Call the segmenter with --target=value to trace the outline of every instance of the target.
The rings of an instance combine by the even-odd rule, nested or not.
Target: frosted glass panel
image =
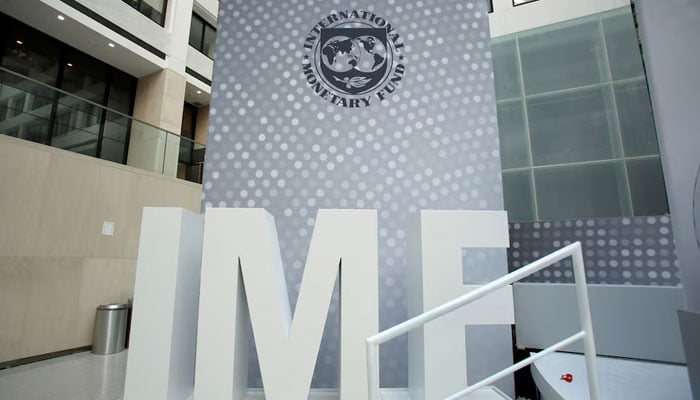
[[[513,36],[505,39],[498,38],[492,45],[495,80],[496,100],[509,99],[521,96],[521,87],[520,74],[517,62],[517,53],[515,39]]]
[[[531,180],[531,170],[526,171],[508,172],[503,172],[503,184],[505,208],[508,212],[509,221],[530,221],[535,220],[534,204]]]
[[[605,87],[601,88],[580,90],[530,99],[527,103],[534,165],[545,165],[605,159],[611,159],[617,152],[616,135],[611,134],[614,129],[614,121],[609,89]]]
[[[519,36],[519,42],[525,86],[525,91],[527,95],[595,84],[608,81],[607,68],[604,63],[602,40],[597,16],[563,24],[559,24],[554,28],[541,29]]]
[[[613,13],[603,18],[603,25],[608,53],[609,61],[613,80],[625,79],[644,75],[636,30],[635,30],[633,18],[629,9],[625,8],[624,10]]]
[[[505,204],[511,221],[525,221],[570,218],[662,214],[668,211],[654,120],[632,10],[627,7],[493,39],[493,52]]]
[[[657,138],[650,100],[646,83],[643,79],[638,81],[619,84],[615,84],[615,92],[621,131],[626,157],[658,154],[658,149]]]
[[[502,163],[502,169],[508,169],[529,166],[528,142],[522,100],[517,100],[504,102],[498,104],[498,116],[500,143]]]
[[[660,161],[657,157],[653,159],[635,160],[627,160],[627,165],[631,196],[635,215],[655,215],[668,213],[668,205],[664,180]]]
[[[552,219],[602,217],[630,215],[626,191],[626,184],[622,162],[583,165],[568,167],[560,167],[546,168],[535,170],[539,219]]]

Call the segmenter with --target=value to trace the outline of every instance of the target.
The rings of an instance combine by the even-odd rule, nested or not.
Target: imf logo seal
[[[384,19],[370,12],[361,10],[348,10],[329,15],[314,26],[305,39],[304,46],[305,53],[302,68],[306,81],[316,94],[336,105],[349,108],[367,107],[373,103],[387,98],[398,88],[406,70],[401,52],[404,44],[395,28]]]

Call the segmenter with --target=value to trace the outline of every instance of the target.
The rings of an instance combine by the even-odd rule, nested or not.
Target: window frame
[[[188,41],[189,46],[193,48],[207,57],[213,60],[214,58],[209,56],[204,50],[205,34],[207,30],[207,27],[211,29],[214,33],[214,37],[216,41],[216,35],[217,29],[205,19],[195,12],[192,12],[192,20],[196,19],[202,23],[201,38],[199,43],[195,46]],[[190,28],[190,37],[192,30],[192,22]]]
[[[141,11],[141,7],[145,0],[121,0],[125,3],[147,18],[160,26],[164,27],[166,15],[168,4],[168,0],[163,0],[163,8],[161,12],[161,16],[160,21],[156,21],[149,16],[145,14]],[[135,5],[131,4],[135,2]]]
[[[37,29],[0,12],[0,21],[3,25],[0,29],[0,66],[5,66],[5,51],[7,47],[7,43],[11,38],[12,27],[17,27],[37,34],[46,40],[51,40],[58,49],[56,61],[57,69],[53,84],[41,83],[46,86],[56,90],[68,93],[77,98],[101,105],[104,109],[100,110],[100,119],[95,148],[95,153],[92,157],[102,159],[102,146],[107,113],[114,110],[109,108],[110,93],[114,75],[118,72],[133,79],[126,89],[130,94],[131,101],[127,115],[132,116],[136,99],[137,79],[129,74],[57,39],[50,37]],[[68,64],[71,60],[71,56],[78,57],[83,57],[105,68],[104,84],[105,88],[99,99],[90,100],[63,88],[66,68],[72,68]],[[40,143],[51,145],[53,141],[58,119],[57,111],[60,100],[60,96],[57,91],[52,99],[50,115],[48,119],[49,128],[47,134]],[[126,165],[127,161],[131,131],[131,124],[129,124],[125,133],[125,140],[123,149],[122,160],[116,162]]]

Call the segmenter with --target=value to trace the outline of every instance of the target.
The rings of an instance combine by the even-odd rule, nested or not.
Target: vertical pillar
[[[186,82],[186,77],[169,69],[164,69],[139,79],[134,107],[134,118],[147,124],[135,122],[132,127],[127,164],[139,168],[162,173],[168,176],[176,176],[180,141],[179,136],[181,128]]]
[[[209,116],[209,112],[210,108],[208,104],[199,108],[197,114],[196,120],[195,135],[195,142],[205,145],[207,138],[208,134]]]

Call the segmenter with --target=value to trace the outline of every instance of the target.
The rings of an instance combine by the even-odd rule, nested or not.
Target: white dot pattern
[[[406,290],[406,238],[412,216],[422,209],[503,209],[500,163],[489,32],[485,1],[475,0],[390,0],[378,3],[341,0],[221,0],[205,171],[203,201],[204,207],[264,207],[275,216],[291,302],[295,303],[317,210],[321,208],[379,209],[380,273],[380,328],[386,328],[407,319]],[[365,9],[383,17],[398,30],[405,43],[406,72],[399,88],[386,100],[361,109],[346,109],[332,104],[316,95],[306,82],[301,69],[305,34],[319,21],[331,13],[348,9]],[[313,387],[337,387],[338,343],[337,293],[332,305],[313,382]],[[407,384],[407,338],[401,338],[381,346],[382,386],[404,388]],[[251,351],[250,386],[261,386],[255,352]],[[505,251],[499,252],[493,265],[500,265],[505,274]]]
[[[670,216],[640,216],[613,218],[554,221],[511,224],[510,231],[511,245],[508,256],[510,269],[515,270],[559,248],[577,241],[582,243],[588,283],[609,284],[678,286],[681,283],[670,220]],[[573,283],[573,277],[571,260],[567,259],[533,275],[524,281],[536,282]]]

